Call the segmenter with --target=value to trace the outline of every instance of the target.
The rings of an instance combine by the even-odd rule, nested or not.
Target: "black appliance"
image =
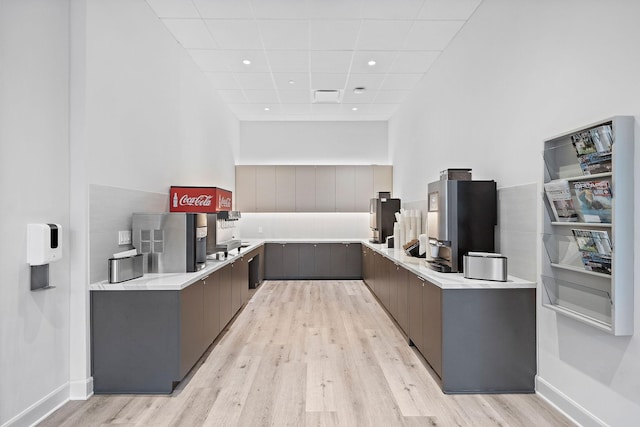
[[[390,198],[390,192],[378,192],[378,198],[370,199],[370,226],[373,236],[370,240],[373,243],[384,243],[387,237],[393,235],[393,227],[395,220],[395,213],[400,212],[400,199]]]
[[[463,256],[470,251],[479,252],[493,252],[495,247],[494,231],[497,224],[497,187],[495,181],[472,181],[470,169],[449,169],[442,172],[440,180],[428,184],[427,230],[431,252],[431,257],[426,264],[433,270],[444,272],[461,272],[463,268]]]

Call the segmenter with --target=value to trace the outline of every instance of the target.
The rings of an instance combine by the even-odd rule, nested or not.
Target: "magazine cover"
[[[591,139],[595,146],[598,152],[604,152],[611,151],[611,147],[613,143],[613,137],[612,130],[610,125],[603,125],[589,131]]]
[[[577,200],[579,204],[578,211],[583,222],[598,223],[611,223],[612,201],[612,194],[609,182],[605,180],[598,180],[596,181],[578,181],[573,183]]]
[[[584,155],[597,152],[597,148],[594,142],[591,138],[591,134],[589,131],[585,131],[571,136],[572,143],[576,151],[578,156]]]
[[[611,257],[605,255],[589,252],[582,252],[582,261],[586,270],[610,275],[612,271],[612,266]]]
[[[571,190],[568,181],[564,180],[559,180],[546,183],[544,185],[545,191],[554,215],[555,221],[562,222],[578,222],[578,215],[574,207],[572,198],[571,197]]]
[[[579,157],[579,163],[584,175],[589,175],[601,173],[608,173],[612,171],[612,155],[611,150],[607,152],[599,152],[587,154]]]
[[[597,253],[610,256],[612,252],[612,247],[608,232],[608,231],[572,229],[575,238],[580,251],[585,252]]]

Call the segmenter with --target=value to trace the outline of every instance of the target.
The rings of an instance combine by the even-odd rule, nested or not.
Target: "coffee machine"
[[[205,267],[206,261],[207,231],[207,215],[200,213],[133,213],[132,218],[132,245],[143,255],[143,273],[166,273],[195,272]]]
[[[387,237],[393,235],[393,227],[395,220],[395,213],[400,212],[400,199],[396,199],[390,198],[390,192],[378,192],[378,198],[370,199],[370,226],[373,236],[370,242],[375,243],[384,243]]]
[[[494,233],[497,222],[497,189],[495,181],[472,181],[471,176],[471,169],[448,169],[441,172],[440,180],[428,184],[427,231],[431,253],[431,258],[427,260],[427,266],[434,270],[442,272],[462,272],[463,266],[463,256],[470,251],[485,252],[493,252],[495,246]]]

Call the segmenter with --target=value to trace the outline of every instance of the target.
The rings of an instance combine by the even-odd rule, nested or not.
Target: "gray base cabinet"
[[[260,248],[248,254],[237,258],[233,262],[179,291],[91,291],[91,320],[92,372],[95,393],[122,393],[167,394],[172,392],[176,384],[184,378],[249,297],[248,259],[262,252]]]
[[[361,245],[357,243],[266,243],[265,248],[265,279],[272,280],[325,280],[348,279],[360,279],[362,275],[362,262]]]

